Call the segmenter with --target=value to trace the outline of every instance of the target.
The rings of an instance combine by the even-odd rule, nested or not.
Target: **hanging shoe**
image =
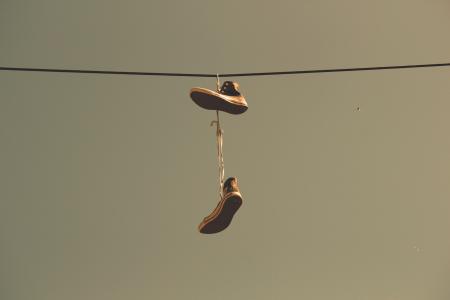
[[[214,91],[204,88],[195,87],[191,89],[190,94],[191,98],[196,104],[205,109],[212,110],[217,110],[222,111],[233,114],[240,114],[244,112],[248,109],[248,106],[245,99],[239,91],[239,84],[235,82],[229,81],[225,81],[222,86],[219,92]]]
[[[237,185],[237,178],[231,177],[225,181],[223,189],[223,197],[214,210],[209,216],[205,217],[201,224],[197,227],[201,233],[208,234],[217,233],[227,228],[231,222],[234,215],[242,204],[242,197],[240,193],[239,189]]]

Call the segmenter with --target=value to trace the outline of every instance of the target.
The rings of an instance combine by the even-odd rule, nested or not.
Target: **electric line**
[[[38,68],[28,68],[6,67],[0,67],[0,70],[13,71],[41,72],[45,72],[68,73],[74,73],[95,74],[99,74],[122,75],[131,75],[154,76],[171,76],[194,77],[216,77],[216,74],[201,74],[179,73],[168,73],[146,72],[122,71],[116,71],[94,70],[68,69],[60,69]]]
[[[398,69],[425,68],[438,67],[450,66],[450,63],[442,63],[438,64],[427,64],[405,65],[384,66],[372,67],[366,67],[348,68],[326,69],[301,70],[297,71],[291,71],[269,72],[251,73],[247,73],[225,74],[219,76],[223,77],[230,77],[253,76],[281,75],[304,74],[321,73],[344,72],[367,71],[385,70]]]
[[[237,77],[260,76],[268,76],[287,75],[302,74],[325,73],[345,72],[366,71],[388,70],[399,69],[427,68],[438,67],[446,67],[450,66],[450,63],[440,63],[436,64],[426,64],[404,65],[379,66],[373,67],[338,68],[332,69],[313,69],[307,70],[285,71],[267,72],[245,73],[206,74],[196,73],[173,73],[151,72],[121,71],[90,70],[78,69],[62,69],[40,68],[31,68],[9,67],[0,67],[0,71],[43,72],[66,73],[97,74],[120,75],[160,76],[168,76],[191,77],[216,77],[217,75],[220,77]]]

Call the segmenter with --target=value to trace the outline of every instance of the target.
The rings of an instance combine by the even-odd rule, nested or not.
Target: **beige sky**
[[[188,97],[191,86],[214,88],[214,79],[0,72],[0,298],[7,300],[238,299],[447,300],[450,296],[450,239],[450,211],[449,68],[247,78],[237,78],[250,109],[242,116],[221,115],[224,138],[225,176],[237,176],[244,202],[230,227],[220,234],[207,236],[197,233],[197,225],[217,204],[217,168],[214,129],[208,126],[215,113],[198,108]],[[450,62],[450,2],[446,0],[312,1],[23,1],[1,0],[0,5],[0,66],[204,73],[227,73]]]

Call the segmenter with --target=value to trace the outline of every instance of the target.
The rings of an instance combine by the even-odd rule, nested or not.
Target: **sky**
[[[210,125],[216,112],[201,109],[188,97],[191,87],[215,88],[215,78],[152,77],[112,75],[0,72],[0,298],[5,300],[108,299],[224,299],[447,300],[450,296],[450,241],[448,237],[450,202],[449,78],[450,68],[368,71],[364,72],[226,78],[238,82],[250,108],[243,115],[220,114],[224,138],[225,177],[237,177],[244,202],[229,228],[216,235],[201,235],[196,227],[215,207],[219,199],[215,131]],[[135,1],[0,0],[0,66],[161,72],[214,73],[261,72],[412,64],[449,63],[450,2],[446,0],[314,1]]]

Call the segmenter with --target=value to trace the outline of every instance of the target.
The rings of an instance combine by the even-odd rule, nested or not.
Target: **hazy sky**
[[[198,108],[189,98],[190,87],[216,88],[214,78],[147,77],[0,72],[0,299],[7,300],[237,299],[442,300],[450,299],[450,201],[450,117],[450,68],[349,73],[235,78],[250,107],[240,116],[221,114],[224,137],[225,176],[237,176],[244,201],[229,229],[217,235],[201,235],[196,227],[218,203],[215,131],[209,125],[216,113]],[[0,66],[203,73],[228,73],[409,64],[445,63],[450,61],[450,4],[449,0],[309,1],[34,1],[0,0]]]

